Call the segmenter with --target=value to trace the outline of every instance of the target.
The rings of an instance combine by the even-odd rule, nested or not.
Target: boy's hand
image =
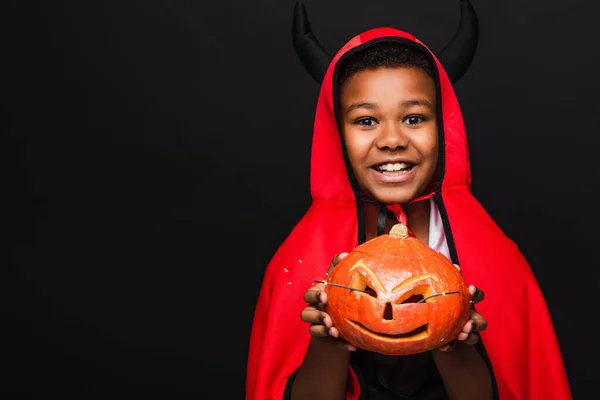
[[[349,351],[356,351],[355,347],[349,344],[339,337],[339,332],[332,324],[330,316],[324,311],[327,300],[327,295],[324,289],[324,284],[318,283],[307,290],[304,295],[304,300],[309,305],[302,311],[301,316],[302,320],[310,324],[309,331],[313,337],[324,338],[335,338],[337,345]],[[328,275],[341,259],[347,256],[347,253],[341,253],[334,257],[328,271]]]
[[[471,309],[470,318],[463,327],[462,331],[458,335],[457,339],[439,348],[440,351],[449,351],[453,349],[457,341],[461,341],[467,344],[473,345],[479,342],[480,338],[479,333],[487,328],[488,324],[486,320],[477,312],[473,309]],[[468,288],[472,304],[476,304],[482,301],[485,298],[484,291],[472,285]],[[456,268],[460,271],[460,267],[455,264]]]

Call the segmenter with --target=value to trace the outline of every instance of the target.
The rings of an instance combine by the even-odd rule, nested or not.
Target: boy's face
[[[346,81],[340,91],[340,120],[350,162],[359,186],[367,198],[388,204],[395,203],[406,203],[423,194],[432,180],[437,166],[438,151],[435,86],[433,81],[425,72],[418,68],[397,67],[362,71],[355,74]]]

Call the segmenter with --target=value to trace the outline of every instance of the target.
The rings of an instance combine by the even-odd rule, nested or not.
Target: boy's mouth
[[[410,170],[416,165],[408,162],[397,162],[395,163],[385,163],[374,166],[373,168],[377,171],[385,175],[389,175],[391,176],[404,174],[410,171]]]

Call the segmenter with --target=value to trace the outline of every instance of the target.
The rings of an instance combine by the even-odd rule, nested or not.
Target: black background
[[[220,390],[220,398],[243,398],[247,349],[254,305],[264,269],[275,250],[310,204],[308,185],[312,124],[319,87],[304,70],[293,49],[290,32],[294,0],[221,1],[83,1],[2,2],[4,23],[1,155],[4,245],[1,280],[1,398],[52,398],[56,394],[84,399],[145,398],[206,398],[206,391]],[[598,15],[595,2],[546,0],[472,0],[480,19],[480,45],[471,68],[455,88],[465,117],[470,143],[474,192],[504,231],[519,244],[538,278],[554,320],[574,398],[592,398],[599,335],[589,326],[596,314],[598,286],[596,181],[598,168]],[[458,20],[458,0],[305,1],[315,33],[332,53],[354,35],[375,26],[388,25],[407,30],[438,51],[451,36]]]

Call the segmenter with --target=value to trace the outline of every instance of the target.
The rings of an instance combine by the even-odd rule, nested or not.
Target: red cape
[[[470,191],[471,178],[466,134],[461,111],[451,84],[441,65],[432,53],[437,66],[441,96],[444,145],[440,147],[440,166],[443,171],[437,185],[435,198],[444,221],[453,261],[460,265],[466,281],[483,289],[487,298],[476,307],[490,325],[481,333],[482,343],[492,364],[500,400],[571,400],[570,390],[554,328],[544,298],[528,264],[516,245],[499,228]],[[280,247],[267,267],[259,296],[252,328],[247,369],[246,400],[282,399],[287,381],[302,363],[310,338],[308,324],[301,321],[300,315],[305,305],[303,295],[315,279],[323,279],[333,257],[337,253],[350,251],[358,245],[358,222],[356,200],[346,170],[340,138],[333,110],[333,75],[338,60],[348,51],[374,39],[392,36],[423,44],[410,34],[391,28],[377,28],[354,37],[335,56],[323,81],[316,112],[311,159],[311,193],[313,201],[307,212]],[[350,366],[346,399],[358,399],[360,392],[358,381]]]

